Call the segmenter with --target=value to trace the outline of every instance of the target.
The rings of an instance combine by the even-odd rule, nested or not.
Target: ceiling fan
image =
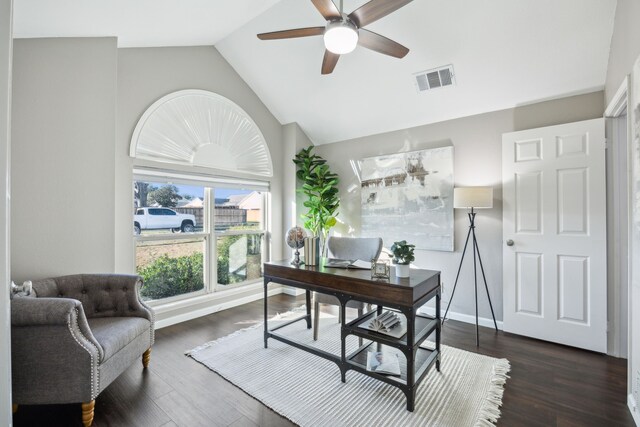
[[[301,28],[257,34],[257,37],[262,40],[284,39],[323,35],[324,37],[325,51],[321,71],[322,75],[332,73],[341,55],[352,51],[359,45],[377,52],[399,58],[403,58],[410,50],[396,42],[378,34],[367,30],[363,27],[384,17],[412,1],[413,0],[372,0],[347,15],[343,13],[343,0],[340,0],[340,10],[336,6],[332,0],[311,0],[315,7],[327,21],[326,26]]]

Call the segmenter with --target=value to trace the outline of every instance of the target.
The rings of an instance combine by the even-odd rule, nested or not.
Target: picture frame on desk
[[[390,264],[389,260],[372,260],[371,267],[371,278],[378,280],[390,280]]]

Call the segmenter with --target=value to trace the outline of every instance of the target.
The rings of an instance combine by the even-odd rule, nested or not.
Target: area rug
[[[504,387],[510,368],[508,360],[489,357],[442,345],[441,373],[433,366],[417,390],[414,412],[406,411],[406,396],[397,388],[354,371],[348,371],[345,384],[341,382],[339,369],[336,364],[270,338],[268,350],[263,347],[263,326],[260,324],[195,348],[186,354],[220,375],[284,417],[301,426],[436,426],[440,427],[493,426],[499,417]],[[336,319],[325,316],[321,319],[318,342],[312,341],[312,330],[307,329],[304,321],[296,322],[277,331],[288,337],[338,355],[340,351],[340,326]],[[280,315],[269,321],[270,328],[301,313],[297,310]],[[352,336],[347,342],[354,350],[359,341]]]

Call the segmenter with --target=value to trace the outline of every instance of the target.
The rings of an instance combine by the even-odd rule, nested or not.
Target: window
[[[183,184],[172,180],[171,183],[139,179],[134,182],[134,204],[135,208],[134,226],[136,262],[136,271],[145,279],[140,293],[145,300],[158,300],[168,298],[187,297],[220,291],[254,282],[262,277],[266,231],[265,222],[265,191],[216,186]]]
[[[136,181],[134,185],[134,206],[142,206],[136,212],[134,219],[134,234],[138,235],[136,239],[136,271],[145,280],[140,295],[147,300],[154,300],[205,291],[206,278],[205,273],[207,246],[210,237],[203,233],[203,204],[196,208],[189,207],[194,199],[203,200],[206,189],[201,186],[176,185],[156,182]],[[151,205],[169,205],[171,209],[163,207],[147,207]]]
[[[215,189],[215,213],[214,217],[216,244],[218,256],[217,269],[217,283],[222,286],[226,286],[262,278],[262,242],[265,236],[264,217],[264,194],[259,191],[222,189]]]

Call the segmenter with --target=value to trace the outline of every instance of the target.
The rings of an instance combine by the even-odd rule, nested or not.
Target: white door
[[[504,331],[605,353],[607,349],[606,220],[605,168],[605,137],[604,118],[587,121],[503,134],[503,283]]]

